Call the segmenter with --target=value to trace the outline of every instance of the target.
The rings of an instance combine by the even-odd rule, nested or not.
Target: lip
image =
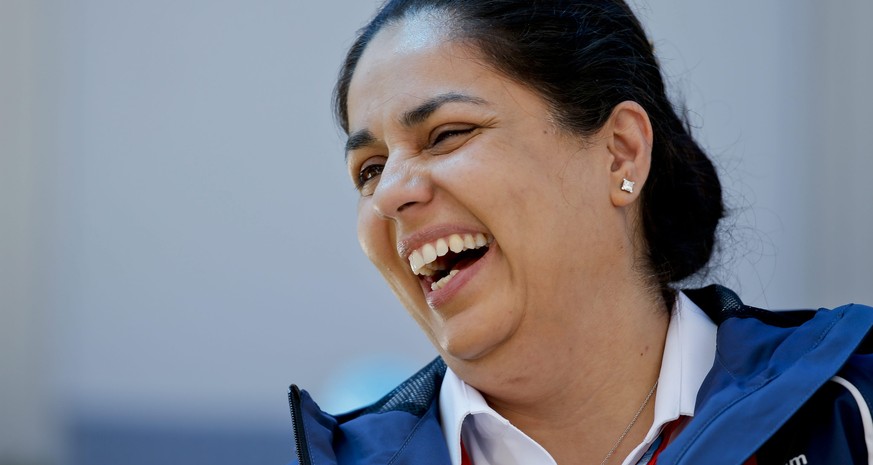
[[[432,290],[423,281],[419,280],[428,306],[433,309],[438,309],[444,306],[458,294],[488,263],[498,247],[495,240],[488,248],[487,252],[472,265],[459,271],[443,288],[436,290]]]

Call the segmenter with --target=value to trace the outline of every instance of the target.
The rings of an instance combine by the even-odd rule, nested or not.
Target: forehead
[[[372,49],[374,44],[390,47],[394,53],[411,53],[425,51],[434,45],[448,41],[451,36],[451,28],[445,13],[434,11],[424,11],[390,23],[383,27],[373,38],[368,49]]]
[[[400,112],[411,105],[415,105],[438,94],[455,92],[468,94],[478,88],[481,92],[484,78],[497,77],[495,73],[484,66],[472,47],[456,40],[451,40],[450,30],[444,19],[434,14],[423,13],[387,26],[377,33],[366,48],[357,65],[349,87],[347,105],[350,129],[358,128],[375,112],[384,113],[393,111]]]

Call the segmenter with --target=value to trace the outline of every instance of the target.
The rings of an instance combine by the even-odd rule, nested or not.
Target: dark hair
[[[348,133],[347,94],[355,68],[368,43],[385,26],[422,13],[435,12],[445,15],[452,39],[465,41],[476,47],[495,70],[537,92],[549,104],[558,123],[566,129],[583,136],[590,136],[603,126],[617,104],[628,100],[638,102],[649,115],[654,133],[651,170],[641,194],[641,214],[650,267],[666,296],[668,284],[689,277],[703,268],[711,257],[716,241],[716,228],[724,213],[721,186],[713,164],[691,136],[689,128],[669,101],[659,66],[644,30],[628,6],[622,0],[389,0],[370,23],[362,29],[349,51],[340,73],[335,92],[335,112],[340,125]]]

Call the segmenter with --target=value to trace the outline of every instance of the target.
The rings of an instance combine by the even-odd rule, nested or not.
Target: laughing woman
[[[348,173],[359,190],[358,235],[364,251],[435,346],[440,357],[375,404],[338,417],[323,413],[306,393],[292,385],[290,396],[299,464],[533,465],[538,464],[832,464],[873,463],[873,433],[869,406],[873,385],[870,331],[873,309],[855,305],[828,311],[773,313],[743,305],[735,294],[720,286],[679,292],[674,284],[700,271],[710,259],[723,209],[720,184],[715,170],[667,99],[661,73],[646,35],[630,9],[621,0],[390,0],[362,31],[346,57],[336,89],[336,113],[347,136]]]

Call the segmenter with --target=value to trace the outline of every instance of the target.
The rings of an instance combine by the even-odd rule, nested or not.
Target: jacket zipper
[[[292,426],[295,443],[295,448],[297,455],[299,465],[312,465],[312,462],[303,427],[303,418],[301,410],[301,402],[300,391],[297,386],[292,384],[289,390],[289,403],[292,420]]]

